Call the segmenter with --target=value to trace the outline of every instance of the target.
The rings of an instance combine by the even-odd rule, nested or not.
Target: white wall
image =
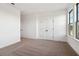
[[[0,48],[13,44],[20,41],[20,11],[11,6],[10,6],[7,4],[0,4]]]
[[[48,36],[52,37],[51,39],[53,40],[55,40],[55,39],[53,39],[53,34],[55,34],[56,35],[56,33],[57,33],[57,34],[60,33],[59,35],[62,37],[62,39],[61,38],[60,39],[56,39],[57,41],[66,41],[65,36],[66,36],[66,12],[64,10],[56,11],[56,12],[42,12],[42,13],[36,13],[36,14],[28,14],[28,15],[23,15],[21,16],[21,29],[22,29],[21,34],[23,38],[32,38],[32,39],[43,39],[40,37],[40,35],[39,35],[40,32],[39,30],[40,29],[39,26],[40,24],[42,24],[42,22],[39,24],[39,21],[44,18],[44,19],[49,19],[49,20],[46,20],[48,23],[50,20],[49,27],[51,27],[52,32],[50,31],[50,33],[48,33]],[[53,28],[56,28],[56,29],[62,28],[60,30],[56,30],[56,31],[59,31],[58,33],[57,32],[53,32]],[[58,26],[55,26],[53,25],[55,23],[53,21],[56,20],[55,25],[58,25]],[[56,19],[57,18],[59,17],[60,19]],[[62,31],[61,33],[60,31]],[[51,24],[51,23],[53,23]],[[55,18],[55,19],[54,19]],[[45,24],[44,24],[45,25]],[[49,29],[50,30],[50,29]],[[55,30],[55,29],[54,29]],[[44,32],[43,32],[44,33]],[[63,38],[64,38],[64,39]]]
[[[74,36],[69,36],[68,33],[68,24],[67,26],[67,41],[70,46],[75,50],[75,52],[79,54],[79,39],[76,39],[74,34]],[[76,18],[76,4],[73,5],[73,4],[69,6],[68,9],[67,16],[68,14],[68,13],[73,7],[74,11],[74,21]],[[67,21],[68,22],[69,17],[66,18],[68,18]],[[75,28],[75,23],[74,26]],[[75,29],[74,32],[75,34]]]
[[[59,41],[67,41],[66,36],[66,11],[62,11],[55,13],[54,18],[54,40]]]
[[[34,15],[22,15],[21,18],[21,37],[26,38],[36,38],[36,16]]]

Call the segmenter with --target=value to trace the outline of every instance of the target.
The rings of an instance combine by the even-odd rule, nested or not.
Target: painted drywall
[[[21,18],[21,37],[26,38],[36,38],[36,16],[34,15],[29,15],[25,16],[27,15],[22,15]]]
[[[79,55],[79,40],[75,38],[75,35],[73,36],[68,35],[68,24],[67,26],[67,41],[69,45],[73,48],[75,52]],[[68,15],[68,13],[73,7],[74,11],[74,20],[76,20],[76,4],[73,5],[73,4],[69,6],[68,8],[67,17]],[[75,23],[74,26],[75,28]],[[75,34],[75,29],[74,32]],[[69,19],[70,18],[68,18],[68,19]],[[68,20],[67,21],[68,23]]]
[[[29,14],[33,13],[37,13],[40,12],[38,13],[43,12],[47,12],[54,11],[52,12],[59,10],[67,8],[67,5],[71,3],[16,3],[15,7],[21,10],[23,14],[27,14],[31,13]]]
[[[54,15],[54,40],[59,41],[66,41],[66,12],[64,11],[65,12],[61,11],[60,12],[56,12],[58,13]]]
[[[0,48],[2,48],[15,43],[20,41],[20,11],[13,7],[8,5],[9,4],[0,4]]]
[[[50,21],[50,23],[48,24],[49,26],[48,26],[48,30],[50,30],[50,33],[47,33],[47,35],[46,36],[49,36],[49,37],[46,37],[52,40],[55,40],[54,37],[53,38],[54,34],[56,35],[56,33],[58,34],[57,32],[54,32],[55,29],[54,28],[59,29],[59,26],[61,29],[60,30],[56,30],[56,31],[59,31],[60,34],[60,30],[63,31],[61,32],[61,35],[59,34],[62,37],[62,39],[60,38],[60,39],[56,39],[57,41],[66,41],[66,39],[63,39],[64,38],[66,37],[66,17],[65,18],[66,14],[64,10],[56,11],[55,12],[41,12],[42,13],[30,14],[29,15],[27,14],[27,15],[23,15],[21,16],[21,35],[23,38],[32,38],[32,39],[45,39],[43,37],[42,38],[40,37],[40,33],[43,33],[42,35],[43,36],[44,33],[46,32],[40,32],[40,26],[41,26],[41,24],[43,23],[43,21],[41,21],[41,18],[43,20],[43,19],[48,19],[48,20],[46,20],[48,22]],[[55,24],[56,26],[54,26],[54,20],[56,20]],[[59,17],[60,19],[56,19],[57,18]],[[47,23],[46,23],[46,26],[47,26]],[[45,26],[45,24],[43,24]],[[57,23],[58,25],[56,25]],[[42,29],[43,30],[44,28]],[[55,19],[54,18],[55,18]],[[47,28],[47,27],[46,27]],[[49,37],[50,37],[50,38]]]

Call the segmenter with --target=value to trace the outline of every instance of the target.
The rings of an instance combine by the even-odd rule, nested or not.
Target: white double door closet
[[[53,15],[42,15],[38,16],[38,38],[43,39],[44,39],[47,40],[45,39],[50,40],[54,40],[61,41],[65,41],[66,33],[66,17],[65,13],[61,13],[57,14],[52,16]]]

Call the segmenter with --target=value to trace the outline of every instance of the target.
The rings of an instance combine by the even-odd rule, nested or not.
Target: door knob
[[[48,30],[44,30],[47,32],[48,32]]]

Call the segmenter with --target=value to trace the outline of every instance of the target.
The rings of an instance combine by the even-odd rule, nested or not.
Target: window
[[[79,4],[77,2],[77,20],[76,24],[77,22],[76,27],[76,38],[79,39]]]
[[[69,35],[74,36],[74,13],[72,8],[69,13]]]

